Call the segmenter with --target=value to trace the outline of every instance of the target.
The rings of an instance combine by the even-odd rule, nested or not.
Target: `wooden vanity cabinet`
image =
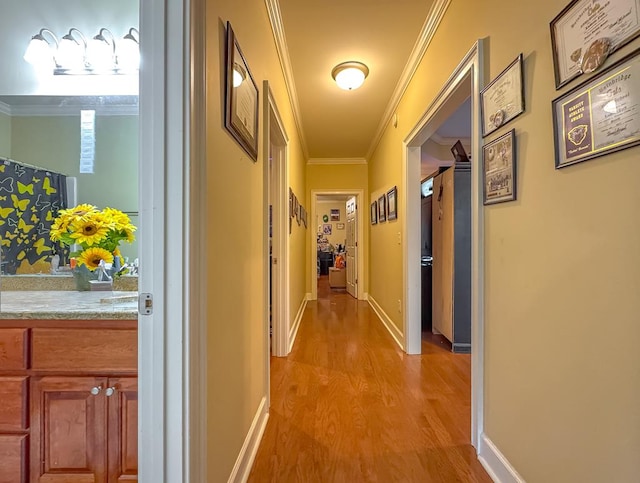
[[[42,482],[89,483],[137,481],[137,338],[136,321],[65,321],[56,325],[56,321],[13,321],[24,326],[22,336],[28,343],[22,368],[14,361],[9,371],[2,362],[2,333],[10,330],[13,340],[18,332],[15,327],[7,328],[9,321],[0,320],[0,435],[0,483],[29,483]]]

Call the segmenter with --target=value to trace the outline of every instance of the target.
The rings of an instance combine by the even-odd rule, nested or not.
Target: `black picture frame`
[[[377,214],[378,216],[377,205],[377,201],[374,200],[371,204],[370,209],[370,213],[371,225],[375,225],[378,223],[378,219]]]
[[[629,43],[640,35],[640,22],[634,24],[628,21],[626,28],[618,21],[618,12],[623,11],[633,11],[635,6],[636,11],[640,5],[639,0],[618,0],[611,5],[617,9],[612,13],[613,19],[608,19],[606,9],[593,9],[592,0],[572,0],[550,23],[550,28],[555,84],[556,91],[583,74],[582,68],[583,50],[589,50],[595,40],[603,38],[609,39],[611,44],[602,62],[606,62],[607,57]],[[577,26],[583,26],[582,38],[578,36],[567,40],[559,39],[559,34],[562,30],[563,21],[573,29]],[[561,67],[561,56],[575,64],[567,68],[568,72],[563,75]],[[600,17],[597,22],[602,30],[594,31],[595,22],[585,21],[591,15],[596,15]],[[564,45],[572,40],[574,40],[572,48]],[[587,39],[592,43],[588,45],[580,43]],[[582,22],[574,23],[575,18],[582,18]],[[571,52],[574,47],[579,47],[575,51]],[[608,31],[606,27],[611,27],[612,31]],[[561,48],[568,49],[561,52]],[[632,14],[631,18],[635,18]]]
[[[516,199],[517,184],[516,167],[516,142],[515,129],[512,130],[486,144],[483,148],[483,162],[482,166],[483,180],[483,199],[484,205],[494,204],[504,202],[512,201]]]
[[[259,98],[259,92],[248,65],[236,38],[230,22],[227,22],[227,30],[225,92],[225,127],[253,161],[257,162],[258,146]],[[236,79],[240,79],[238,84],[234,86],[234,73],[236,73]]]
[[[523,55],[521,52],[505,69],[482,90],[480,94],[480,99],[482,126],[482,135],[485,137],[508,123],[522,114],[525,110],[524,71],[524,64]],[[494,93],[502,102],[497,106],[488,104]],[[514,81],[515,85],[510,85],[510,81]],[[509,99],[514,99],[513,103],[509,102]]]
[[[387,213],[386,212],[386,195],[384,194],[378,198],[378,222],[385,222]]]
[[[397,220],[397,186],[392,187],[387,193],[387,217],[388,221]]]
[[[636,49],[618,61],[552,101],[555,160],[555,168],[559,169],[635,146],[640,144],[640,131],[637,127],[640,122],[640,91],[636,80],[640,75],[640,49]]]

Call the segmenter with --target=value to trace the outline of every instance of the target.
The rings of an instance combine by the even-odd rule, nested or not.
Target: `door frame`
[[[268,80],[263,83],[263,110],[264,114],[263,131],[264,187],[264,242],[263,246],[265,263],[265,303],[264,318],[265,322],[266,372],[267,402],[269,404],[270,353],[281,358],[289,354],[290,309],[289,304],[289,248],[288,155],[288,145],[289,141]],[[270,155],[272,158],[275,177],[277,204],[278,209],[272,212],[274,232],[277,231],[279,243],[272,253],[279,262],[278,279],[272,281],[276,288],[277,299],[274,304],[277,310],[273,312],[271,346],[269,339],[269,297],[271,288],[269,275],[271,268],[269,261],[269,193],[270,186],[269,163]]]
[[[139,481],[190,481],[188,453],[189,430],[185,424],[190,418],[189,392],[191,379],[186,361],[189,356],[189,305],[184,302],[191,299],[189,283],[189,217],[186,212],[189,205],[185,198],[189,193],[189,138],[190,88],[190,0],[165,0],[161,3],[140,2],[140,50],[145,62],[141,65],[139,94],[140,116],[139,208],[140,214],[139,231],[141,271],[139,281],[139,292],[153,295],[153,314],[138,316],[138,379],[139,401],[138,446],[141,450],[138,457]],[[180,257],[167,254],[186,254],[187,263]],[[196,372],[205,368],[195,367]]]
[[[317,300],[317,201],[318,195],[329,195],[352,196],[356,196],[357,224],[357,241],[358,245],[357,276],[357,300],[364,300],[365,296],[364,285],[364,251],[363,247],[364,239],[364,228],[362,211],[364,204],[364,189],[342,189],[338,190],[322,189],[313,189],[311,192],[311,212],[310,221],[308,225],[310,235],[310,254],[309,277],[311,292],[307,294],[307,300]]]
[[[405,299],[404,316],[405,351],[409,354],[419,354],[421,350],[421,274],[419,265],[421,236],[420,227],[420,147],[435,131],[441,122],[447,117],[443,115],[447,103],[457,100],[461,97],[461,90],[467,82],[471,83],[470,93],[472,110],[471,157],[472,174],[471,191],[472,237],[471,262],[471,443],[477,449],[483,429],[484,379],[484,270],[483,265],[484,243],[484,215],[482,197],[481,154],[482,140],[481,129],[480,94],[485,82],[484,38],[476,42],[451,75],[404,141],[403,181],[405,188],[403,198],[406,214],[403,229],[406,242],[403,246],[404,286]]]

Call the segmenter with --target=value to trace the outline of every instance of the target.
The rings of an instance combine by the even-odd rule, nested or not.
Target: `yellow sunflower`
[[[72,232],[70,236],[79,244],[85,244],[90,247],[95,244],[97,244],[106,237],[110,226],[104,224],[98,219],[89,218],[87,219],[79,219],[72,223]]]
[[[84,250],[77,258],[77,263],[81,265],[86,265],[88,269],[92,271],[98,268],[100,261],[103,260],[107,263],[113,263],[114,259],[112,253],[102,248],[95,247]]]

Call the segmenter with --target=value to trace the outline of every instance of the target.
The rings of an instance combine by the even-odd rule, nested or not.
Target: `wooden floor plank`
[[[422,356],[410,356],[403,353],[366,302],[357,301],[344,292],[331,291],[325,276],[320,278],[317,301],[308,303],[292,353],[286,358],[271,358],[271,400],[270,417],[248,481],[256,483],[269,482],[287,483],[380,482],[471,482],[484,483],[492,481],[478,461],[470,441],[470,381],[471,363],[469,355],[450,353],[450,347],[442,337],[424,334]]]

